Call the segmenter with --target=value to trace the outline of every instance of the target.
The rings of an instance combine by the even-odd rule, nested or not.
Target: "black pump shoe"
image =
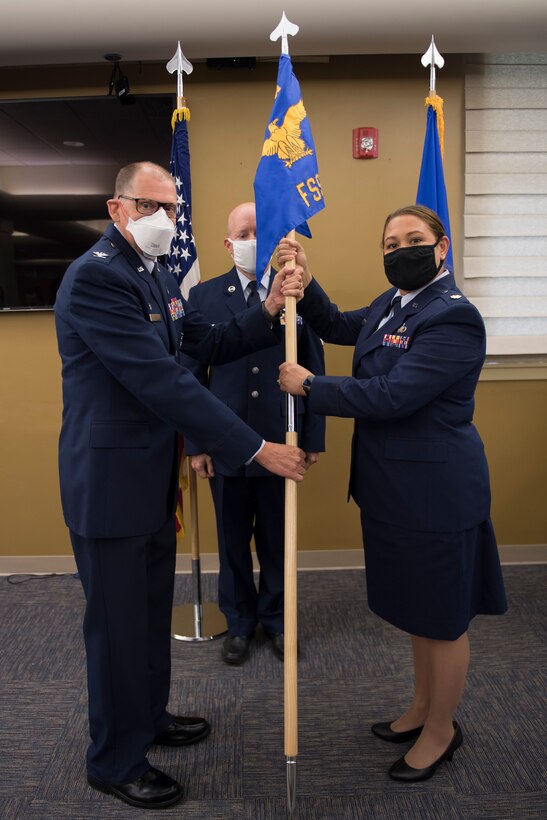
[[[424,726],[420,726],[406,731],[398,732],[391,729],[391,722],[385,722],[383,723],[378,723],[371,726],[371,730],[376,736],[385,741],[393,743],[403,743],[411,740],[417,737],[421,732]]]
[[[432,777],[439,765],[446,760],[451,761],[454,753],[461,745],[463,741],[463,735],[460,726],[454,721],[453,723],[455,731],[452,741],[442,755],[430,765],[421,769],[417,769],[410,766],[406,763],[404,756],[394,763],[389,770],[389,775],[396,780],[406,782],[413,782],[424,781]]]

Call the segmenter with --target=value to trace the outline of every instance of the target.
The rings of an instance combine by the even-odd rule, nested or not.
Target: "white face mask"
[[[232,240],[233,256],[235,265],[243,271],[252,275],[256,275],[256,238],[249,240]]]
[[[136,221],[129,217],[126,228],[133,236],[137,245],[146,256],[155,257],[168,253],[176,229],[174,223],[167,215],[164,209],[160,207],[157,212],[152,215],[142,217]]]

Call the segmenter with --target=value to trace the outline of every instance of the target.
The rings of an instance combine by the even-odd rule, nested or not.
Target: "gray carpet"
[[[367,610],[362,569],[299,573],[299,753],[297,759],[297,820],[484,820],[543,820],[547,815],[545,771],[545,704],[547,656],[545,602],[547,566],[504,567],[510,610],[504,617],[477,617],[471,627],[472,664],[464,699],[457,716],[464,731],[464,746],[427,783],[405,786],[388,779],[387,768],[406,748],[383,743],[369,732],[370,723],[394,718],[405,707],[412,680],[409,640]],[[85,665],[81,628],[83,596],[79,581],[71,576],[57,576],[13,585],[0,578],[1,661],[0,672],[0,816],[6,820],[38,820],[172,816],[193,820],[283,820],[288,817],[283,746],[283,668],[261,633],[253,643],[249,662],[233,669],[220,662],[220,641],[196,644],[174,641],[171,711],[204,714],[213,722],[210,739],[189,749],[156,748],[150,752],[150,762],[181,780],[186,785],[187,799],[167,812],[140,811],[88,788],[84,772],[87,740]],[[190,578],[177,576],[176,602],[190,602]],[[203,601],[215,600],[216,575],[202,575]]]

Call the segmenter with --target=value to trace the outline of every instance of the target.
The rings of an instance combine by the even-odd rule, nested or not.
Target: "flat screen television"
[[[52,310],[57,288],[68,265],[98,239],[108,222],[106,200],[112,196],[116,174],[121,167],[133,161],[150,160],[168,168],[171,154],[171,115],[177,99],[171,94],[138,94],[131,97],[131,104],[121,104],[117,96],[0,101],[0,312],[42,310]]]

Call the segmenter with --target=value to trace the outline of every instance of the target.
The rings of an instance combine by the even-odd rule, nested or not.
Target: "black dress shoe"
[[[198,717],[193,717],[175,716],[165,730],[157,735],[153,741],[155,745],[172,746],[183,746],[192,744],[200,741],[209,735],[211,729],[210,725],[204,718]]]
[[[245,662],[249,655],[249,648],[252,635],[244,636],[246,635],[228,635],[225,639],[223,644],[222,657],[225,663],[232,665],[240,665]]]
[[[376,736],[385,741],[393,743],[401,743],[409,741],[418,736],[421,732],[424,726],[421,726],[405,731],[398,732],[391,729],[391,722],[386,722],[384,723],[378,723],[371,726],[371,730]]]
[[[266,632],[266,634],[272,643],[272,651],[277,659],[278,657],[280,661],[285,660],[285,634],[282,632]]]
[[[160,809],[174,805],[183,799],[184,793],[182,785],[166,774],[152,767],[142,777],[129,783],[118,785],[109,784],[88,776],[88,782],[90,786],[104,793],[113,795],[133,806],[141,808]]]
[[[389,771],[389,775],[394,779],[405,782],[414,782],[423,781],[431,778],[440,764],[446,760],[452,760],[453,754],[461,745],[463,741],[463,735],[460,726],[455,722],[453,722],[455,732],[451,742],[443,754],[429,766],[421,769],[417,769],[410,766],[406,763],[404,756],[394,763]]]

